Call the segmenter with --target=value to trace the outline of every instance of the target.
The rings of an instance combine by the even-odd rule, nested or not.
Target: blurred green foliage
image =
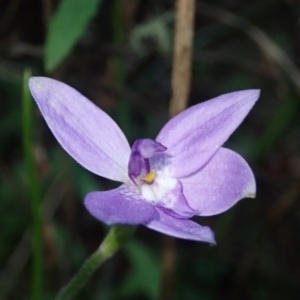
[[[45,69],[49,72],[53,71],[69,54],[76,43],[83,34],[91,18],[97,13],[97,9],[102,1],[100,0],[61,0],[57,9],[50,21],[48,32],[46,36],[45,51],[45,56],[44,61],[45,65]]]

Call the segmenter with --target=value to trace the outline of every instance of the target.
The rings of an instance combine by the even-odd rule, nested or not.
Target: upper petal
[[[156,139],[159,142],[168,148],[165,154],[170,156],[171,170],[172,174],[178,178],[187,176],[196,171],[208,161],[208,160],[228,138],[232,132],[236,129],[248,113],[258,98],[260,93],[259,90],[245,90],[226,94],[191,107],[171,119],[162,129]]]
[[[29,82],[29,88],[41,111],[47,123],[54,135],[66,151],[78,162],[90,171],[97,174],[110,179],[123,182],[127,181],[127,166],[130,154],[130,147],[123,133],[115,122],[104,112],[77,91],[69,86],[53,79],[41,77],[32,77]]]
[[[204,167],[194,174],[180,180],[183,187],[183,192],[189,205],[196,210],[197,214],[203,216],[215,215],[223,212],[230,208],[239,200],[246,197],[255,197],[256,187],[254,176],[247,162],[238,154],[228,149],[220,148]]]
[[[86,195],[84,202],[87,209],[94,217],[110,225],[113,224],[131,224],[133,225],[145,223],[157,217],[157,212],[154,206],[144,200],[141,196],[128,186],[124,184],[119,187],[119,188],[112,190],[100,192],[92,192]]]
[[[197,241],[201,241],[210,243],[215,244],[214,234],[210,228],[205,226],[201,226],[194,222],[187,219],[179,219],[169,215],[158,209],[159,215],[159,219],[154,219],[148,223],[143,225],[149,228],[155,230],[164,234],[179,238]]]

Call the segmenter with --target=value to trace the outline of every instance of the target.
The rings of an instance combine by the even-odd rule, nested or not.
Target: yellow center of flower
[[[153,169],[151,169],[149,173],[145,175],[145,176],[141,179],[148,183],[152,183],[155,177],[155,170]]]

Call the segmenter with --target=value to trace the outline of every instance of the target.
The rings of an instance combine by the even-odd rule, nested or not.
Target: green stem
[[[33,260],[32,297],[33,300],[37,300],[42,299],[42,285],[43,263],[43,245],[42,234],[41,219],[39,207],[40,201],[40,196],[39,187],[35,170],[32,145],[31,146],[32,130],[32,101],[28,87],[28,80],[31,75],[29,70],[25,70],[23,77],[22,106],[22,130],[23,148],[27,173],[31,200],[31,207],[33,220],[32,223],[32,238]]]
[[[88,258],[81,268],[77,273],[66,286],[61,289],[56,298],[56,300],[65,300],[73,298],[81,289],[86,283],[92,274],[99,268],[101,264],[113,255],[133,234],[135,230],[135,226],[120,225],[116,225],[112,227],[100,246],[89,259]]]

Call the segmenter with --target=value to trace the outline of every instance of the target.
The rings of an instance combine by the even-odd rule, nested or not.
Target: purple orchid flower
[[[49,78],[35,77],[30,79],[29,85],[31,92],[52,132],[64,149],[79,163],[93,173],[124,184],[114,190],[90,192],[85,198],[85,206],[94,217],[108,224],[139,224],[168,235],[185,239],[215,243],[214,235],[211,229],[189,220],[193,215],[210,216],[224,212],[244,197],[254,197],[256,190],[255,180],[252,171],[243,158],[236,153],[221,146],[243,120],[259,97],[259,90],[246,90],[226,94],[189,108],[171,119],[162,129],[155,140],[147,139],[137,139],[131,149],[124,135],[116,123],[104,112],[77,91],[65,84]]]

